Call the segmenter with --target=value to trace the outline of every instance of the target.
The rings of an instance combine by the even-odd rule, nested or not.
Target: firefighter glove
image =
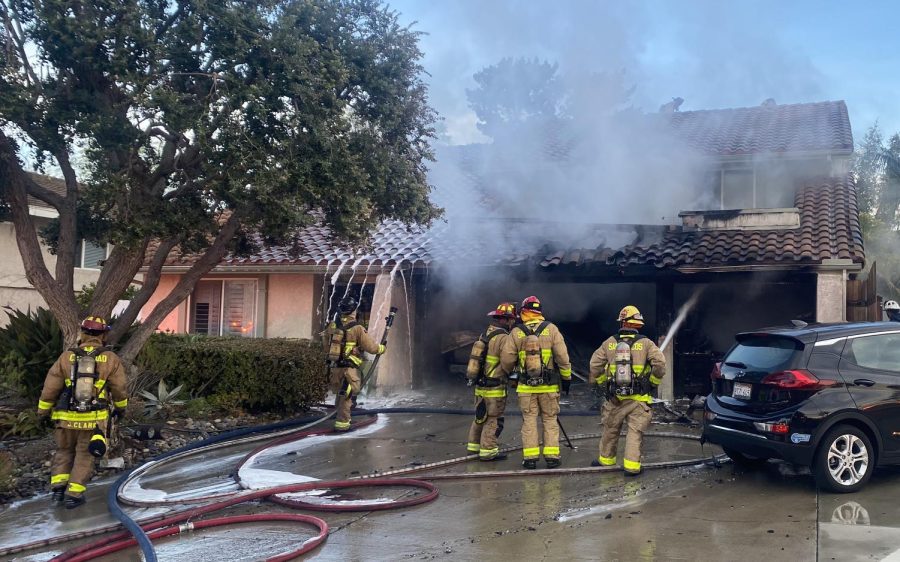
[[[45,411],[39,411],[38,416],[39,420],[39,424],[43,427],[49,430],[55,429],[56,423],[52,418],[49,411],[43,410]]]
[[[569,395],[571,384],[571,378],[562,378],[561,381],[561,388],[563,392],[567,395]]]

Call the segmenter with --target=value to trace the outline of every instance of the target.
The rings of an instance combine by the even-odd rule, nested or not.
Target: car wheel
[[[846,424],[833,428],[823,439],[817,451],[811,468],[817,483],[820,487],[833,492],[842,493],[854,492],[862,488],[868,481],[874,469],[875,452],[868,437],[858,428]]]
[[[725,454],[738,466],[749,468],[759,467],[763,465],[768,461],[768,457],[757,457],[745,454],[728,447],[722,447]]]

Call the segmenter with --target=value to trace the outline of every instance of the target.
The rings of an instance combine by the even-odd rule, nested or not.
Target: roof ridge
[[[746,106],[719,108],[712,108],[678,111],[668,115],[673,116],[688,114],[709,113],[748,110],[774,110],[780,108],[789,108],[805,106],[821,106],[825,105],[846,106],[845,100],[827,100],[812,102],[805,102],[776,104],[769,106],[758,105],[754,106]]]

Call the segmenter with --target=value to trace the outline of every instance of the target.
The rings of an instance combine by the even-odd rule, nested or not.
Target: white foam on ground
[[[330,495],[323,495],[324,490],[315,490],[308,492],[278,494],[280,498],[300,500],[310,504],[322,505],[351,506],[382,504],[392,503],[394,500],[390,498],[380,498],[353,500],[333,500],[338,496]]]
[[[239,471],[238,478],[244,488],[256,490],[268,488],[277,485],[318,480],[311,477],[287,472],[256,468],[254,467],[263,463],[266,459],[274,457],[281,457],[289,453],[294,453],[322,443],[346,439],[354,439],[368,435],[383,429],[387,423],[385,416],[380,416],[375,423],[346,433],[321,435],[309,437],[266,449],[250,457]]]

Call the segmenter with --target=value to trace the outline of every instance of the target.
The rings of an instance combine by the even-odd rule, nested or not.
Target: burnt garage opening
[[[701,291],[695,305],[686,315],[671,345],[674,397],[705,395],[710,391],[710,373],[714,364],[731,348],[736,333],[771,326],[788,324],[794,319],[813,322],[816,309],[816,278],[814,273],[744,272],[679,274],[666,271],[640,277],[566,276],[545,272],[535,276],[501,268],[490,271],[441,268],[418,277],[415,294],[419,303],[416,334],[419,364],[413,377],[414,385],[421,386],[462,379],[471,344],[488,323],[487,312],[503,301],[519,302],[529,294],[541,298],[546,318],[557,324],[566,339],[575,373],[587,377],[591,355],[603,340],[616,331],[618,311],[627,304],[638,306],[645,319],[645,334],[660,344],[682,308],[696,291]]]

